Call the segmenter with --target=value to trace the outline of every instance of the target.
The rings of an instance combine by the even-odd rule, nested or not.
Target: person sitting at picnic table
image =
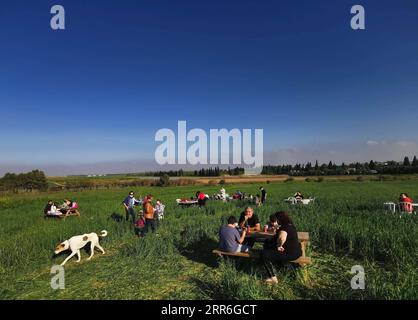
[[[243,244],[246,234],[246,230],[244,229],[241,236],[240,235],[237,226],[236,218],[234,216],[230,216],[227,221],[227,225],[225,225],[220,228],[219,235],[220,242],[219,243],[220,249],[223,251],[236,253],[241,252],[247,252],[250,248]]]
[[[163,219],[164,218],[164,214],[165,206],[166,205],[162,204],[161,200],[158,199],[156,202],[155,209],[155,214],[157,218],[158,221]]]
[[[56,204],[51,200],[50,199],[44,209],[44,213],[47,217],[48,215],[52,216],[58,216],[62,215],[62,212],[58,210]]]
[[[80,214],[78,210],[78,205],[76,202],[69,199],[65,199],[64,202],[59,211],[63,214],[67,216],[71,214],[80,215]]]
[[[135,206],[136,206],[141,202],[134,197],[134,192],[132,191],[130,191],[128,197],[125,198],[122,203],[124,207],[126,215],[126,221],[128,221],[130,215],[132,218],[132,223],[136,224],[135,223],[136,219]]]
[[[281,266],[283,266],[288,263],[299,258],[302,254],[301,246],[299,242],[296,228],[293,223],[292,220],[287,212],[280,211],[276,213],[277,220],[280,227],[273,238],[269,241],[265,243],[262,253],[262,261],[269,277],[266,281],[268,283],[276,283],[278,282],[273,265],[274,264]]]
[[[399,198],[400,206],[401,211],[405,211],[408,213],[413,213],[413,204],[412,206],[413,201],[406,193],[402,193]]]
[[[299,191],[298,191],[294,194],[294,198],[297,200],[302,200],[304,198],[301,192]]]
[[[151,227],[151,231],[154,232],[156,231],[155,216],[155,210],[152,204],[153,196],[154,195],[150,195],[146,196],[146,201],[144,201],[143,208],[144,215],[145,219],[145,224],[144,233],[148,233],[148,232]]]
[[[246,231],[247,235],[252,232],[261,230],[260,222],[258,216],[256,215],[251,207],[247,207],[244,212],[241,213],[239,221],[239,227],[242,229],[246,229]],[[253,247],[255,243],[255,239],[249,239],[247,238],[244,243],[246,245],[250,247]]]
[[[276,214],[271,214],[269,218],[269,222],[266,224],[264,228],[264,232],[266,232],[275,233],[279,227],[277,220]]]

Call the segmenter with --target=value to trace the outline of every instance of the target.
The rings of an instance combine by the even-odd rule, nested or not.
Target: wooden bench
[[[301,245],[302,256],[295,260],[290,262],[302,266],[304,266],[312,263],[311,258],[306,256],[306,248],[309,243],[309,232],[298,232],[298,239]],[[219,249],[215,249],[211,252],[219,257],[226,256],[230,256],[255,259],[260,259],[261,254],[261,250],[256,250],[250,249],[249,252],[237,252],[239,253],[226,252]],[[273,236],[275,234],[264,232],[253,232],[251,237],[258,238],[268,238]]]

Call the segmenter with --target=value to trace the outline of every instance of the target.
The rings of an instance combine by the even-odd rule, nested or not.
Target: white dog
[[[104,249],[100,246],[99,242],[99,238],[107,236],[107,230],[102,230],[100,236],[96,233],[92,233],[75,236],[57,245],[55,250],[55,254],[59,254],[60,252],[65,251],[69,249],[73,252],[61,263],[61,267],[62,266],[77,253],[78,258],[77,262],[80,262],[81,256],[80,250],[89,242],[91,242],[90,246],[91,250],[91,254],[87,260],[90,260],[94,254],[95,247],[101,250],[102,254],[106,254],[105,253]]]

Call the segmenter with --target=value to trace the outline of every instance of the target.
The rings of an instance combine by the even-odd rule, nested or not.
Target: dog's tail
[[[108,233],[106,230],[102,230],[99,236],[101,238],[106,237]]]

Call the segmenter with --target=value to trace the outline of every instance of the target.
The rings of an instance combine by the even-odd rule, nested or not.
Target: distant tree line
[[[268,165],[263,167],[262,174],[269,175],[281,175],[283,174],[293,176],[309,176],[332,175],[346,175],[353,174],[357,175],[372,174],[413,174],[418,173],[418,160],[415,155],[412,161],[407,157],[405,157],[403,162],[400,163],[395,161],[379,162],[372,161],[361,163],[359,162],[347,164],[343,163],[339,165],[336,164],[331,161],[327,164],[319,164],[317,160],[314,166],[312,163],[289,165]]]
[[[310,162],[304,164],[298,164],[292,165],[288,164],[280,165],[267,165],[263,166],[262,174],[267,175],[312,176],[341,175],[347,175],[351,174],[356,175],[381,174],[411,174],[418,173],[418,160],[415,155],[412,161],[407,157],[400,163],[395,161],[379,162],[373,161],[361,163],[359,162],[347,164],[343,163],[338,165],[332,162],[319,164],[317,160],[314,165]],[[226,175],[232,176],[236,176],[244,174],[244,168],[236,167],[235,168],[221,169],[217,167],[190,171],[185,171],[181,170],[175,171],[166,171],[148,172],[144,174],[147,176],[161,177],[165,175],[172,177],[183,177],[187,176],[204,177],[214,177]]]
[[[34,191],[32,190],[46,191],[48,188],[48,183],[45,175],[43,171],[37,170],[33,170],[32,172],[16,174],[12,173],[6,173],[0,180],[0,191],[11,191],[16,193],[20,190],[25,191]]]
[[[67,180],[63,185],[49,186],[47,179],[43,171],[37,170],[22,174],[6,173],[0,180],[0,192],[9,192],[30,191],[37,190],[41,191],[52,190],[74,190],[97,189],[116,187],[157,186],[182,185],[191,185],[196,184],[196,181],[186,177],[215,177],[227,175],[232,176],[236,176],[244,174],[244,168],[239,167],[224,169],[217,167],[190,171],[168,171],[148,172],[142,175],[156,177],[160,177],[160,180],[146,179],[134,179],[130,180],[122,179],[91,180],[83,178]],[[377,162],[373,161],[361,163],[359,162],[347,164],[343,163],[338,165],[331,161],[327,164],[312,163],[289,165],[267,165],[263,167],[262,174],[267,175],[312,176],[343,175],[363,175],[374,174],[387,175],[410,174],[418,174],[418,160],[415,155],[411,161],[408,157],[405,157],[403,162],[390,161],[384,162]],[[180,177],[172,181],[169,177]]]
[[[165,175],[172,177],[215,177],[225,175],[235,176],[239,175],[244,174],[244,168],[236,167],[234,168],[222,169],[218,167],[203,168],[199,170],[191,171],[185,171],[181,169],[180,170],[160,171],[154,171],[146,172],[142,175],[144,176],[161,177]]]

